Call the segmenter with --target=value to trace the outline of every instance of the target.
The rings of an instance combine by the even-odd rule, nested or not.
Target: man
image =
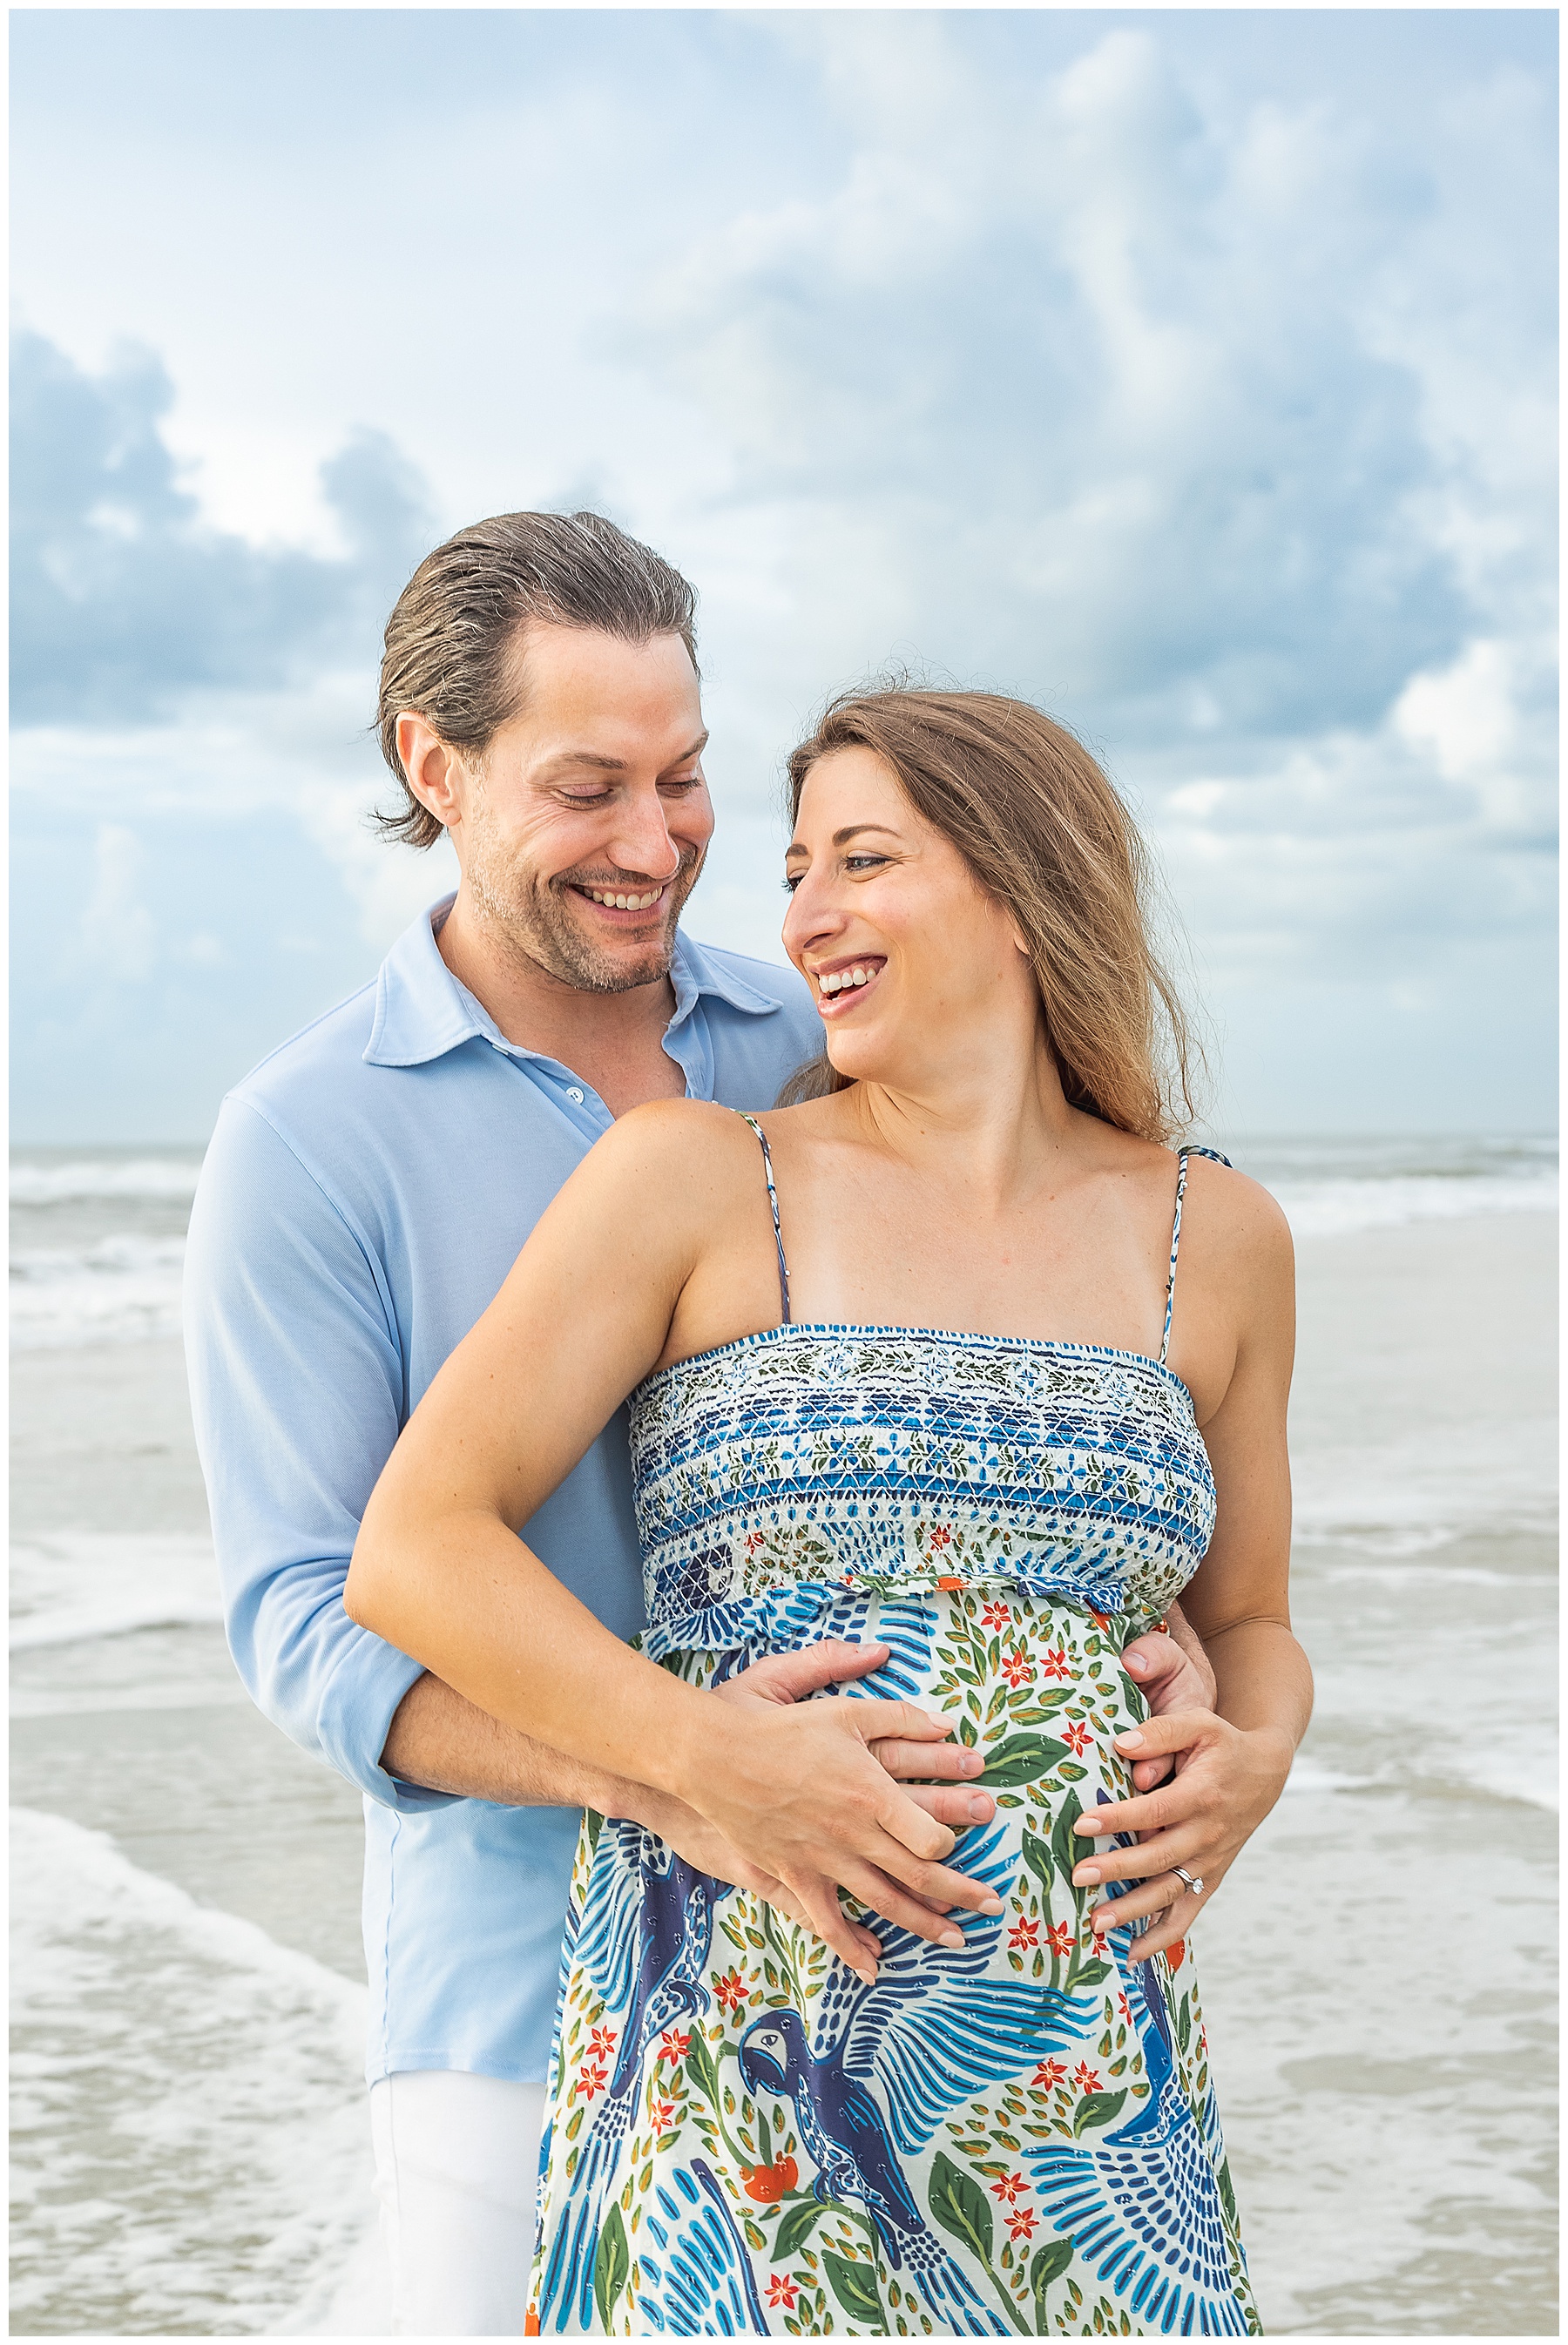
[[[642,1101],[686,1095],[762,1107],[820,1044],[820,1022],[793,972],[691,943],[677,925],[712,835],[689,586],[670,566],[596,516],[518,513],[462,532],[421,564],[389,621],[381,686],[381,742],[407,804],[385,828],[418,847],[452,838],[461,885],[395,944],[375,981],[282,1047],[224,1101],[189,1229],[188,1322],[193,1400],[236,1664],[263,1711],[366,1795],[364,1930],[370,1986],[372,2133],[400,2332],[511,2334],[521,2329],[532,2240],[535,2156],[570,1865],[581,1806],[641,1820],[726,1878],[745,1878],[745,1864],[677,1802],[573,1762],[495,1721],[346,1617],[341,1596],[361,1510],[405,1420],[445,1357],[483,1312],[548,1201],[613,1118]],[[628,1637],[640,1623],[640,1574],[623,1427],[618,1419],[527,1528],[530,1544],[601,1619]],[[960,1781],[983,1762],[954,1748],[880,1744],[893,1773],[949,1779],[915,1794],[941,1824],[960,1829],[991,1805]],[[750,1690],[794,1700],[870,1666],[840,1646],[785,1657],[748,1674]],[[1206,1700],[1197,1674],[1166,1639],[1148,1639],[1128,1659],[1162,1709]]]

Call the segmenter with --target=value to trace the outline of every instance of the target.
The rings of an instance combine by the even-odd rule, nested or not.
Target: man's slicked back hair
[[[694,589],[674,567],[599,514],[585,511],[568,514],[525,512],[494,516],[458,533],[424,558],[398,599],[386,625],[378,706],[378,727],[383,757],[405,794],[402,810],[374,817],[383,835],[419,848],[433,846],[444,828],[409,790],[396,740],[398,716],[410,710],[423,716],[444,742],[473,761],[482,760],[495,733],[517,713],[522,697],[521,641],[531,623],[598,630],[639,645],[665,634],[679,635],[696,665]]]

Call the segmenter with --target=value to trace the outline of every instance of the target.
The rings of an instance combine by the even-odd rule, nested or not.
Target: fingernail
[[[940,1943],[943,1945],[952,1950],[961,1950],[964,1943],[962,1933],[955,1929],[942,1932]]]
[[[986,1820],[990,1812],[990,1803],[987,1798],[978,1796],[971,1799],[968,1803],[968,1812],[972,1821],[979,1822]]]
[[[1101,1878],[1100,1871],[1095,1867],[1080,1867],[1072,1875],[1074,1886],[1089,1886],[1097,1885]]]
[[[1146,1657],[1136,1653],[1129,1653],[1124,1657],[1125,1665],[1129,1671],[1140,1672],[1149,1665]]]
[[[857,1974],[865,1985],[869,1986],[874,1986],[876,1983],[876,1973],[869,1969],[860,1969]]]
[[[983,1771],[984,1761],[981,1754],[974,1752],[965,1753],[961,1761],[961,1773],[971,1775]]]
[[[1001,1914],[1003,1909],[1001,1899],[991,1893],[983,1902],[979,1909],[981,1913],[993,1915]]]
[[[1116,1748],[1125,1751],[1142,1747],[1145,1739],[1141,1732],[1135,1730],[1131,1730],[1115,1738]]]

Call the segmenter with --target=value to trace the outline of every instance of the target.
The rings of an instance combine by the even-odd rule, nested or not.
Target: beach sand
[[[1318,1674],[1318,1711],[1291,1786],[1193,1934],[1244,2226],[1265,2325],[1274,2334],[1555,2334],[1553,2211],[1553,1221],[1525,1213],[1408,1225],[1301,1244],[1301,1345],[1292,1427],[1298,1499],[1296,1619]],[[274,2333],[381,2323],[369,2269],[368,2134],[358,2068],[360,1801],[250,1711],[211,1619],[204,1518],[178,1346],[158,1342],[29,1353],[16,1360],[14,1503],[18,1568],[12,1797],[32,1812],[15,1837],[14,2330],[22,2333]],[[129,1588],[145,1626],[91,1636],[70,1629],[110,1625]]]

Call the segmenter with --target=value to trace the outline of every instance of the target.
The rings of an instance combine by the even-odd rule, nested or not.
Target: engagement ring
[[[1205,1884],[1201,1877],[1194,1876],[1180,1865],[1174,1865],[1171,1869],[1194,1894],[1200,1895],[1204,1893]]]

